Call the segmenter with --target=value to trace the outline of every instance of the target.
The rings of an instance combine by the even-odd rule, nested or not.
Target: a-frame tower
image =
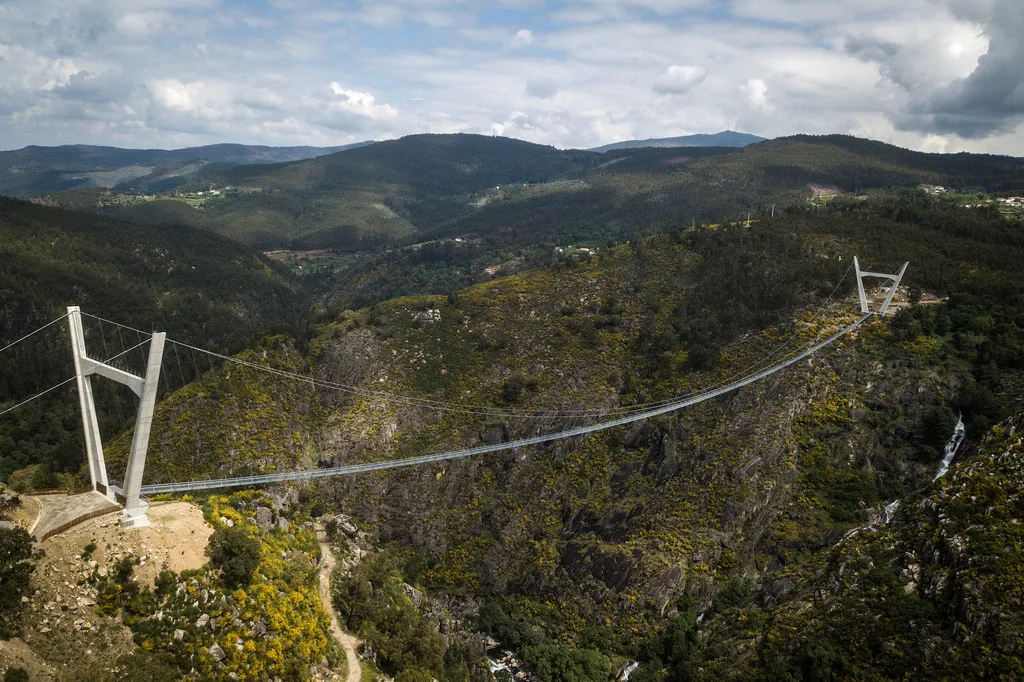
[[[148,503],[141,499],[141,488],[164,347],[165,333],[156,331],[152,334],[145,378],[141,377],[88,357],[79,306],[68,307],[71,341],[84,429],[90,475],[93,489],[124,506],[122,523],[126,528],[150,525],[147,516]],[[99,375],[128,386],[140,400],[129,458],[122,488],[111,485],[108,479],[102,444],[94,401],[91,380],[93,375]]]

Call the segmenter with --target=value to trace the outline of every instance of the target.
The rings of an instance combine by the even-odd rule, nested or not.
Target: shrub
[[[528,624],[511,618],[497,601],[488,601],[481,607],[478,617],[478,628],[483,632],[494,637],[505,645],[516,649],[539,643],[539,639]]]
[[[28,493],[39,490],[49,489],[57,486],[57,480],[49,464],[30,465],[12,472],[8,483],[9,487],[20,493]]]
[[[537,381],[533,378],[529,378],[521,374],[515,374],[505,381],[502,388],[502,397],[505,403],[510,404],[515,404],[521,399],[526,391],[532,391],[536,389],[537,385]]]
[[[5,639],[17,634],[21,614],[23,606],[22,597],[28,594],[31,574],[35,567],[33,560],[33,544],[31,536],[22,528],[0,528],[0,639]]]
[[[118,679],[125,679],[146,680],[146,682],[175,682],[183,678],[181,673],[174,664],[174,659],[170,654],[163,652],[148,652],[144,650],[140,650],[123,656],[118,659],[118,664],[123,667]]]
[[[688,365],[691,369],[700,370],[714,369],[717,365],[719,360],[719,349],[704,343],[695,343],[689,348],[688,357]]]
[[[800,654],[800,668],[805,682],[827,682],[844,678],[843,674],[847,669],[847,663],[841,652],[828,641],[822,640],[807,643]]]
[[[19,667],[13,667],[7,669],[4,675],[3,682],[28,682],[30,678],[26,670]]]
[[[232,527],[221,527],[215,530],[210,539],[207,552],[213,566],[220,569],[223,583],[232,590],[249,585],[253,574],[259,566],[261,553],[260,540],[251,536],[241,525]]]
[[[554,644],[543,644],[525,648],[523,659],[535,672],[539,678],[548,682],[603,682],[609,679],[610,664],[609,659],[598,651],[587,649],[574,649]]]

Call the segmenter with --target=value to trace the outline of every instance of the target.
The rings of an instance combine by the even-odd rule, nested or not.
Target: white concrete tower
[[[855,255],[854,260],[854,265],[857,282],[859,299],[862,313],[867,313],[872,312],[880,316],[884,316],[894,296],[902,278],[910,262],[905,262],[897,274],[889,274],[861,271],[858,259]],[[888,280],[892,282],[887,295],[880,307],[878,311],[870,311],[863,281],[863,277],[870,277]]]
[[[136,527],[150,525],[146,513],[148,506],[141,498],[140,493],[157,393],[165,336],[164,332],[154,332],[151,339],[145,379],[87,356],[80,309],[75,306],[68,308],[68,315],[90,473],[93,488],[110,499],[124,505],[123,526]],[[124,482],[123,490],[111,485],[108,480],[91,383],[92,374],[100,375],[127,386],[139,397],[140,401]]]

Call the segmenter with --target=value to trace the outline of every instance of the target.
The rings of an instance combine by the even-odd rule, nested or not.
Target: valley
[[[1024,161],[1010,157],[924,154],[847,136],[781,138],[736,148],[625,148],[596,153],[462,134],[419,135],[282,163],[211,165],[201,179],[162,190],[40,189],[34,202],[0,198],[0,341],[0,404],[0,475],[12,522],[30,529],[40,493],[90,486],[77,394],[70,386],[32,397],[71,375],[67,322],[38,329],[80,304],[89,348],[111,358],[155,329],[169,335],[146,461],[145,484],[322,471],[506,443],[591,425],[727,385],[827,340],[861,317],[852,263],[887,274],[910,262],[891,308],[775,374],[684,409],[557,441],[407,467],[259,486],[150,495],[152,528],[120,529],[117,514],[90,519],[37,545],[5,527],[22,556],[0,649],[0,666],[23,666],[34,679],[371,680],[473,682],[509,679],[487,660],[496,643],[513,652],[522,679],[558,682],[633,680],[1014,679],[1024,660],[1020,639],[1021,402],[1024,398],[1024,223],[998,199],[1023,193]],[[95,398],[108,468],[123,472],[135,434],[131,395],[97,378]],[[942,456],[960,421],[966,437],[950,463]],[[86,671],[69,665],[88,651],[106,653]],[[127,355],[119,368],[141,374],[146,357]],[[873,285],[868,292],[875,310],[886,292]]]

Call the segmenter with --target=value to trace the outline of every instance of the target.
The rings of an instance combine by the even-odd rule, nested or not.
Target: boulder
[[[218,644],[214,643],[209,649],[209,654],[213,657],[215,661],[219,662],[226,658],[226,654],[222,648]]]
[[[176,629],[173,634],[174,641],[180,642],[184,640],[183,639],[185,634],[184,630]]]
[[[626,436],[624,443],[628,448],[635,449],[647,446],[653,431],[652,427],[646,421],[642,421],[635,424],[629,431]]]
[[[261,506],[256,508],[255,515],[256,523],[261,529],[266,530],[272,526],[273,514],[270,508]]]
[[[267,626],[265,622],[261,618],[252,624],[249,629],[251,635],[255,637],[262,636],[266,634],[267,630]]]
[[[413,586],[403,582],[403,588],[406,594],[417,607],[421,605],[425,598],[424,594]]]
[[[279,512],[289,508],[293,505],[298,503],[298,491],[294,489],[290,489],[279,492],[273,492],[266,495],[275,511]]]
[[[206,626],[210,621],[210,616],[207,614],[202,614],[196,622],[195,625],[196,628],[202,628]]]

